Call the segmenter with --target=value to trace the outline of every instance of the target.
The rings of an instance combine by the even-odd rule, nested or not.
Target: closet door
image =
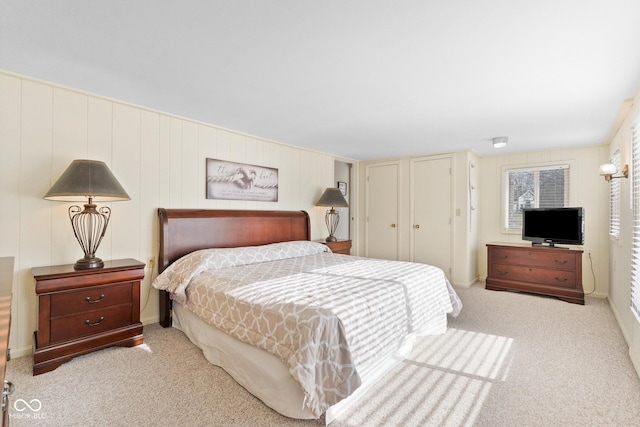
[[[366,170],[366,233],[365,257],[394,260],[398,260],[398,216],[399,208],[398,203],[399,163],[385,163],[374,165],[367,165]]]
[[[441,268],[447,276],[451,278],[452,228],[452,188],[451,167],[452,161],[450,157],[437,157],[433,158],[412,159],[412,189],[411,193],[412,207],[411,261],[434,265]]]

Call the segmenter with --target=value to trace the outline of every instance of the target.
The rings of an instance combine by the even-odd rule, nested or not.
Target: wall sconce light
[[[83,211],[78,205],[69,206],[68,212],[74,233],[85,255],[75,263],[74,268],[78,270],[104,267],[103,261],[95,255],[101,241],[104,236],[110,219],[111,209],[105,205],[99,208],[93,203],[96,199],[100,201],[123,201],[131,199],[104,162],[91,160],[73,160],[72,162],[43,198],[48,200],[78,202],[86,201]]]
[[[611,163],[607,163],[609,164],[604,164],[600,166],[600,175],[604,176],[605,180],[608,182],[615,178],[628,178],[628,165],[624,165],[622,171],[622,175],[614,176],[618,171],[616,166]]]
[[[492,138],[493,147],[496,148],[500,148],[505,147],[508,143],[508,137],[504,136],[500,136],[502,137],[496,137]]]
[[[327,188],[315,206],[331,207],[331,209],[326,211],[325,220],[329,235],[326,239],[327,242],[337,241],[337,239],[334,235],[339,222],[339,212],[334,209],[336,207],[347,207],[349,206],[342,193],[338,188]]]

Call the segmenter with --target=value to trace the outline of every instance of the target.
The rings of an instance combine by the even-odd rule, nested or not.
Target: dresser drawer
[[[58,342],[82,337],[129,325],[132,321],[132,310],[131,303],[127,305],[113,306],[105,309],[88,312],[72,316],[55,319],[51,319],[51,342]]]
[[[330,242],[328,242],[323,239],[317,241],[329,247],[333,253],[346,255],[350,255],[350,251],[352,244],[351,240],[341,240]]]
[[[82,290],[53,294],[51,297],[51,317],[55,317],[79,314],[86,311],[99,309],[117,305],[130,303],[132,299],[132,284],[131,282],[99,287],[92,286]]]
[[[576,274],[572,271],[557,270],[502,264],[493,264],[491,267],[491,277],[495,279],[512,281],[533,283],[547,285],[564,288],[576,288]]]
[[[556,251],[552,252],[545,252],[545,249],[529,250],[516,250],[509,248],[495,248],[491,251],[492,255],[489,262],[494,263],[517,265],[522,265],[534,267],[538,267],[567,270],[576,270],[576,258],[575,254],[570,252],[564,253],[560,253]]]

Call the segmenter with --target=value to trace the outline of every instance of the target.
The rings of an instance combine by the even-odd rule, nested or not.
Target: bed
[[[424,264],[369,259],[331,253],[327,246],[310,240],[310,220],[305,211],[267,211],[168,209],[159,208],[159,274],[152,285],[160,291],[160,324],[180,329],[203,353],[210,362],[225,369],[238,383],[277,412],[292,418],[311,419],[323,416],[328,424],[390,369],[406,357],[417,335],[445,333],[448,314],[457,315],[461,308],[460,301],[441,270]]]

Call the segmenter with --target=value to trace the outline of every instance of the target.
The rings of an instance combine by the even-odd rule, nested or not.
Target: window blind
[[[640,142],[640,121],[632,127],[632,177],[631,175],[633,216],[632,223],[632,248],[631,283],[631,309],[637,320],[640,322],[640,172]]]
[[[609,233],[611,237],[618,239],[620,235],[620,203],[621,181],[620,179],[615,179],[610,182],[610,214]],[[621,169],[621,161],[620,150],[618,149],[611,155],[610,162],[615,165],[619,172]]]
[[[505,207],[505,228],[515,230],[522,228],[522,210],[526,208],[555,208],[568,206],[569,200],[570,170],[568,164],[560,164],[535,167],[505,169],[505,178],[506,202]]]

